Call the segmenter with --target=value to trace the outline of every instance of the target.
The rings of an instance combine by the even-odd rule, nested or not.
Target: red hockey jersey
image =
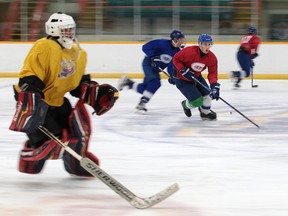
[[[210,84],[214,83],[218,81],[218,61],[214,53],[210,51],[202,57],[200,53],[201,52],[199,46],[194,45],[196,46],[189,46],[176,53],[173,59],[173,63],[177,70],[175,75],[179,78],[185,80],[186,80],[179,71],[185,67],[189,67],[192,72],[194,72],[195,76],[196,77],[200,76],[203,71],[207,68],[208,68],[208,74],[207,78],[208,78]]]
[[[255,35],[251,34],[249,35],[243,36],[241,39],[241,45],[240,45],[242,50],[246,51],[250,56],[251,57],[253,57],[254,54],[258,52],[257,51],[259,45],[261,41],[259,37]]]

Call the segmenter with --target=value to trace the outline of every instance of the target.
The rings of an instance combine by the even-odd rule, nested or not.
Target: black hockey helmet
[[[247,30],[247,34],[254,34],[254,36],[257,32],[256,28],[251,26],[249,26]]]
[[[177,40],[181,38],[185,38],[184,34],[180,31],[178,30],[173,30],[170,35],[170,37],[172,40],[177,39]]]

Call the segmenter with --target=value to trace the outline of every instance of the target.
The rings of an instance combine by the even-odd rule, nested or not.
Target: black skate
[[[240,76],[240,71],[231,71],[230,74],[230,79],[232,82],[236,82],[234,81],[237,80]]]
[[[240,84],[236,82],[234,85],[235,88],[240,88],[242,86],[238,85]]]
[[[199,109],[201,119],[204,120],[216,120],[217,119],[217,115],[214,111],[210,110],[211,111],[207,114],[203,113],[200,108],[199,106],[198,110]]]
[[[241,88],[240,83],[242,79],[239,78],[235,81],[234,86],[236,88],[240,88],[240,86]]]
[[[235,84],[233,86],[236,88],[240,88],[240,85],[239,84],[241,80],[240,77],[240,71],[231,71],[230,73],[230,77],[231,81]]]
[[[191,117],[192,115],[191,110],[186,108],[185,104],[185,100],[181,102],[182,107],[184,112],[187,117]]]

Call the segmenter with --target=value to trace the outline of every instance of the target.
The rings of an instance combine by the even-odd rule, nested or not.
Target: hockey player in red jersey
[[[237,53],[237,59],[239,64],[241,68],[241,71],[232,71],[230,75],[234,84],[235,87],[238,88],[240,87],[239,83],[241,82],[243,78],[251,76],[250,75],[250,71],[255,65],[253,59],[257,57],[258,55],[258,48],[261,41],[260,37],[257,36],[257,29],[251,26],[247,29],[247,35],[243,36],[241,39],[240,45],[239,49]]]
[[[220,86],[218,82],[218,62],[216,57],[213,52],[210,51],[213,41],[211,36],[207,34],[201,34],[198,39],[198,46],[188,46],[174,55],[173,62],[174,70],[172,76],[172,78],[177,87],[180,91],[186,98],[181,104],[185,114],[188,118],[192,116],[191,109],[198,107],[200,113],[200,117],[204,120],[215,120],[217,117],[216,113],[211,110],[211,105],[212,99],[219,100]],[[207,68],[208,70],[208,80],[210,84],[211,92],[208,91],[209,87],[207,83],[201,73]],[[208,88],[205,88],[201,85],[195,82],[193,78],[197,79],[200,82]]]
[[[93,153],[88,150],[91,131],[90,118],[84,104],[90,105],[95,111],[96,115],[102,115],[112,108],[118,97],[118,90],[109,84],[100,84],[91,80],[90,75],[85,73],[87,58],[87,53],[73,42],[76,40],[75,34],[76,26],[73,18],[65,13],[53,13],[45,24],[48,37],[37,40],[29,52],[26,58],[23,66],[19,74],[19,84],[14,86],[15,98],[17,101],[16,111],[9,128],[11,130],[27,133],[28,138],[23,147],[20,154],[19,165],[19,171],[24,173],[35,174],[40,173],[47,159],[63,159],[65,170],[69,173],[77,176],[92,177],[89,173],[80,166],[79,161],[69,154],[64,151],[60,146],[40,131],[38,127],[43,126],[83,157],[87,157],[99,165],[99,160]],[[68,92],[79,99],[74,108],[65,95]]]

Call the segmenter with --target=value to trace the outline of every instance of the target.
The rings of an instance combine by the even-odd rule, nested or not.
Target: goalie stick
[[[78,160],[80,161],[80,165],[91,174],[96,177],[109,187],[134,207],[138,209],[145,209],[150,207],[162,201],[170,196],[179,190],[179,187],[177,183],[175,183],[165,189],[154,195],[146,198],[142,198],[137,196],[110,175],[103,170],[95,163],[88,158],[87,157],[83,157],[77,153],[67,145],[68,143],[64,143],[43,126],[37,127],[45,134],[53,140],[62,147],[70,154]]]

